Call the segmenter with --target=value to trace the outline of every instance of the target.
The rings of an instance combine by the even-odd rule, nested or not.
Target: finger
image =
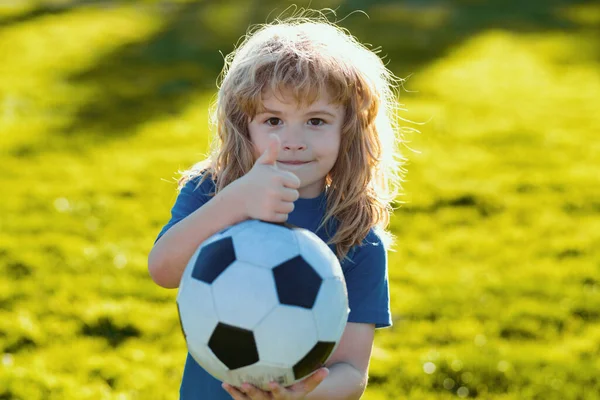
[[[277,213],[285,214],[289,214],[293,211],[295,207],[293,202],[280,201],[276,206],[274,211]]]
[[[293,202],[297,200],[299,197],[299,193],[297,189],[284,188],[282,191],[282,200],[289,202]]]
[[[270,398],[269,394],[261,390],[250,384],[246,383],[245,382],[242,386],[242,390],[249,396],[251,400],[267,400]]]
[[[243,393],[236,388],[226,383],[222,383],[222,388],[227,391],[234,400],[249,400],[249,398]]]
[[[280,171],[282,172],[283,180],[283,185],[288,188],[297,189],[299,188],[301,183],[299,178],[294,173],[287,171]]]
[[[273,217],[272,223],[273,222],[277,222],[281,223],[286,222],[288,218],[288,214],[286,213],[275,213]]]
[[[270,382],[269,386],[275,400],[282,399],[286,399],[285,395],[287,390],[280,385],[276,382]]]
[[[266,149],[260,157],[258,158],[257,163],[267,165],[271,165],[276,167],[276,163],[279,152],[280,146],[281,145],[279,137],[274,134],[270,134],[268,144]]]

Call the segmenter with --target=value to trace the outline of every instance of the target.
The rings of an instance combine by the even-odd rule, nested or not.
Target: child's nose
[[[282,146],[283,150],[290,151],[296,151],[305,150],[307,147],[305,142],[303,136],[301,129],[295,129],[295,127],[292,127],[279,135],[282,142]]]
[[[289,151],[295,151],[304,150],[306,149],[306,145],[298,142],[288,142],[282,144],[283,149]]]

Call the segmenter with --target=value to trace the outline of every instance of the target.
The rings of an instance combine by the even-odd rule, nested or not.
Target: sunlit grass
[[[390,276],[395,327],[377,332],[367,399],[448,399],[467,396],[489,399],[593,399],[599,391],[600,355],[600,189],[598,185],[600,114],[600,40],[588,31],[517,33],[497,29],[478,31],[419,69],[405,85],[418,93],[403,94],[409,120],[430,122],[416,127],[422,132],[407,134],[408,174],[401,206],[394,216],[392,228],[397,236],[396,252],[390,253]],[[174,292],[156,287],[146,273],[146,256],[176,197],[174,177],[202,157],[208,146],[207,106],[213,94],[194,89],[167,112],[160,97],[181,90],[182,81],[205,71],[187,61],[144,65],[145,41],[161,32],[166,23],[165,15],[130,6],[105,8],[85,7],[0,27],[0,122],[3,198],[0,204],[0,343],[1,347],[0,399],[176,399],[186,351],[174,306]],[[421,22],[431,28],[446,21],[440,12]],[[116,125],[115,133],[106,119],[135,119],[136,123]],[[102,105],[101,113],[88,111],[82,123],[82,108]],[[103,61],[103,71],[80,78]],[[205,15],[227,15],[225,5]]]
[[[160,28],[160,19],[147,12],[141,12],[134,7],[106,8],[108,7],[76,9],[67,13],[43,16],[18,24],[0,28],[0,52],[4,61],[0,64],[0,76],[6,77],[0,81],[0,91],[2,95],[2,117],[0,121],[0,132],[19,132],[5,137],[0,148],[5,150],[7,145],[14,150],[26,144],[38,141],[46,142],[49,133],[59,129],[69,120],[78,105],[102,95],[102,87],[74,85],[69,81],[70,77],[94,65],[100,60],[121,47],[140,41]],[[133,86],[122,90],[137,90]]]
[[[584,4],[579,4],[566,7],[560,9],[559,13],[567,16],[571,20],[577,23],[593,28],[597,28],[600,24],[600,6],[597,4],[590,3]]]

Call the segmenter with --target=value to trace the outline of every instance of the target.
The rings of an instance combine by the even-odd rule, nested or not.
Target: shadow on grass
[[[85,133],[90,130],[103,132],[106,137],[118,136],[131,132],[137,124],[168,114],[176,114],[184,108],[190,97],[200,91],[214,91],[217,77],[223,65],[221,51],[226,54],[233,49],[233,45],[251,23],[259,23],[275,16],[286,8],[279,2],[271,1],[254,3],[237,1],[225,2],[233,7],[226,8],[223,18],[232,18],[241,23],[233,30],[217,32],[206,23],[216,2],[206,1],[186,4],[172,14],[164,30],[144,43],[129,46],[109,56],[91,69],[72,78],[73,84],[98,85],[102,90],[95,102],[82,105],[67,134]],[[371,2],[350,0],[342,3],[337,10],[338,19],[348,18],[340,24],[346,27],[363,41],[381,45],[391,61],[389,65],[399,76],[406,76],[436,59],[462,41],[485,29],[498,28],[516,31],[570,30],[577,26],[561,16],[560,7],[584,2],[556,0],[549,3],[545,0],[533,0],[529,2],[505,1],[470,2],[464,1],[443,2],[435,1],[403,2]],[[446,18],[438,18],[437,25],[417,15],[433,15],[445,12]],[[331,2],[313,2],[312,7],[319,8],[331,6]],[[370,19],[359,13],[351,14],[356,9],[363,9],[370,15]],[[136,90],[124,92],[121,88],[136,84]],[[407,20],[420,18],[421,22],[408,23]]]
[[[164,14],[165,24],[163,29],[154,36],[147,38],[144,42],[127,45],[107,56],[91,68],[68,78],[71,84],[94,88],[98,94],[92,101],[82,104],[71,123],[64,131],[67,136],[101,132],[104,139],[131,134],[139,124],[168,115],[176,114],[181,111],[195,94],[214,87],[216,80],[215,71],[219,70],[222,63],[222,57],[216,49],[224,47],[224,41],[199,22],[203,12],[210,2],[187,4]]]
[[[572,31],[580,29],[581,25],[574,22],[564,12],[564,8],[593,3],[588,0],[534,0],[523,2],[516,0],[493,0],[481,1],[459,0],[449,1],[422,0],[402,2],[382,1],[374,1],[366,8],[370,19],[359,18],[349,29],[364,42],[372,43],[376,46],[382,46],[382,53],[389,62],[388,67],[400,77],[406,77],[448,53],[465,41],[484,31],[493,30],[502,30],[519,33],[540,33],[552,31]],[[349,9],[356,9],[367,2],[357,0],[350,0],[344,5]]]
[[[200,93],[215,91],[217,77],[223,65],[223,54],[229,53],[250,24],[271,20],[287,8],[289,4],[278,1],[207,0],[182,2],[166,1],[152,7],[147,4],[149,12],[160,12],[165,22],[162,30],[141,42],[125,46],[109,54],[87,70],[68,77],[69,84],[92,88],[97,93],[92,99],[80,105],[71,123],[61,131],[66,146],[72,137],[89,138],[99,142],[133,134],[139,124],[180,113],[194,96]],[[484,2],[423,0],[407,2],[347,0],[336,5],[329,1],[296,2],[301,6],[319,9],[335,6],[340,25],[350,30],[360,41],[382,47],[381,54],[391,70],[401,77],[406,77],[445,54],[462,42],[483,30],[496,29],[523,32],[536,32],[578,29],[577,25],[566,18],[560,10],[564,7],[590,2],[573,0],[533,0],[529,2],[493,0]],[[61,12],[86,4],[117,4],[113,0],[97,1],[73,1],[59,8],[44,7],[4,24],[30,20],[40,15]],[[357,10],[364,10],[369,16],[360,13],[352,13]]]
[[[93,337],[100,337],[105,339],[109,343],[111,347],[116,347],[125,341],[130,338],[141,337],[141,331],[136,327],[130,324],[120,326],[114,323],[111,317],[102,317],[92,324],[84,324],[81,329],[81,333],[86,336]]]

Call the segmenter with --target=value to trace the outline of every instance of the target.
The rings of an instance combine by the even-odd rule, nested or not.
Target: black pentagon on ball
[[[257,347],[252,331],[222,323],[218,323],[209,340],[208,346],[217,358],[231,370],[251,365],[259,361],[259,357]]]
[[[301,379],[317,369],[322,367],[333,350],[335,346],[335,342],[318,342],[299,362],[294,365],[293,370],[295,379]]]
[[[193,278],[210,284],[230,265],[235,261],[236,257],[232,239],[231,237],[228,237],[214,241],[203,247],[197,257],[193,268],[192,275]]]
[[[296,256],[273,268],[273,272],[279,300],[281,304],[303,307],[310,310],[314,304],[323,280],[316,271],[300,256]]]

